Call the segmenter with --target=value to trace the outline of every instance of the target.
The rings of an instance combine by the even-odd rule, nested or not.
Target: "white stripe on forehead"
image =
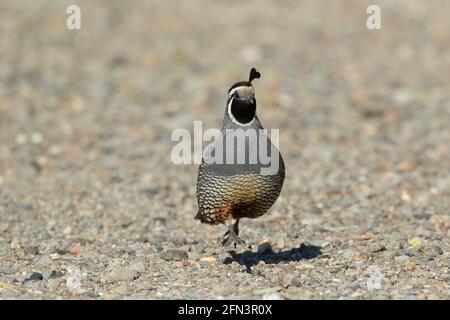
[[[230,89],[229,96],[231,96],[238,90],[246,88],[249,88],[249,86],[240,86],[233,88],[231,91]]]

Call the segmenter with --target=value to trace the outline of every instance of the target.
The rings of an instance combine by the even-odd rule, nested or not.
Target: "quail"
[[[228,228],[223,238],[222,245],[227,246],[233,243],[236,248],[236,245],[246,243],[239,238],[239,220],[243,218],[256,218],[265,214],[275,202],[280,194],[285,178],[285,165],[281,154],[264,131],[261,123],[256,114],[256,104],[255,93],[252,81],[262,75],[252,67],[248,80],[235,83],[229,88],[222,129],[218,138],[205,148],[197,177],[197,200],[199,209],[195,217],[203,223],[212,224],[225,224]]]

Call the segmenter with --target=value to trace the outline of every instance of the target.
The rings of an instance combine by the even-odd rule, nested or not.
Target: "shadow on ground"
[[[231,263],[235,261],[242,265],[246,266],[248,268],[259,263],[260,261],[264,261],[267,264],[277,264],[281,262],[289,262],[312,259],[322,254],[320,247],[312,245],[303,244],[299,247],[279,252],[272,252],[264,254],[261,254],[257,252],[253,252],[248,250],[241,253],[237,253],[233,250],[229,252],[232,258],[224,262],[227,264]]]

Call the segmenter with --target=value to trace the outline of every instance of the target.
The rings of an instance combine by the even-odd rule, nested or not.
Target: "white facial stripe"
[[[247,88],[247,86],[240,86],[235,88],[234,88],[229,92],[229,96],[232,96],[236,91],[240,89]]]
[[[228,114],[233,123],[234,123],[241,126],[248,126],[252,124],[254,122],[255,118],[254,116],[253,118],[250,122],[246,123],[240,123],[233,115],[231,111],[231,107],[234,97],[233,97],[228,104],[227,108]],[[255,114],[256,116],[256,113]]]

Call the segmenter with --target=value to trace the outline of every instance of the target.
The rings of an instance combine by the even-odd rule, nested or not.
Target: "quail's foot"
[[[221,243],[223,247],[224,246],[228,246],[232,243],[233,243],[235,248],[238,246],[236,245],[241,245],[245,244],[245,241],[244,241],[238,237],[238,236],[232,228],[231,226],[230,229],[224,234],[224,238]]]

